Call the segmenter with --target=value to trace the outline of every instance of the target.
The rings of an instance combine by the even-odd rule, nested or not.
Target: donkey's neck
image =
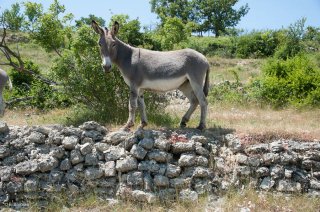
[[[130,67],[131,65],[131,60],[134,49],[134,48],[127,44],[116,38],[117,46],[118,46],[117,53],[116,57],[113,62],[123,71],[124,71]]]

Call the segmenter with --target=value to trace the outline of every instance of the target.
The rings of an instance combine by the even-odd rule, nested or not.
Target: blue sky
[[[320,27],[320,0],[240,0],[238,5],[243,5],[247,2],[251,10],[245,17],[244,16],[236,28],[241,28],[250,31],[254,29],[258,30],[269,29],[277,29],[288,26],[292,23],[303,17],[307,18],[306,25],[312,25],[310,26]],[[138,17],[143,26],[149,26],[159,22],[155,14],[151,13],[150,8],[149,0],[71,0],[59,0],[59,2],[65,5],[68,12],[74,14],[76,19],[83,17],[87,17],[90,13],[103,18],[108,22],[113,14],[128,14],[132,20],[133,19]],[[16,2],[23,2],[23,0],[0,0],[0,10],[2,11],[7,8],[12,4]],[[29,0],[31,1],[41,3],[47,8],[52,1],[46,0]]]

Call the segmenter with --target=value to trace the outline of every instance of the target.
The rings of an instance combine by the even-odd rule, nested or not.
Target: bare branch
[[[2,46],[5,42],[6,33],[6,29],[7,28],[3,27],[3,34],[1,42],[1,44]]]
[[[6,105],[10,106],[9,107],[16,103],[18,103],[24,101],[31,100],[35,97],[33,96],[26,96],[28,97],[13,98],[6,102]]]
[[[43,82],[50,85],[58,85],[58,83],[46,78],[43,76],[34,72],[33,70],[27,69],[24,66],[24,62],[21,57],[19,52],[17,53],[16,53],[9,48],[5,43],[4,39],[2,39],[2,41],[0,44],[0,49],[8,61],[8,63],[0,63],[3,65],[7,65],[12,67],[16,70],[20,72],[25,72],[31,75]],[[15,62],[11,59],[14,58],[19,61],[18,62],[18,63]]]

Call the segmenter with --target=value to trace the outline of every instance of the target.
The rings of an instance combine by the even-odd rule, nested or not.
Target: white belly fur
[[[164,92],[176,89],[186,81],[186,76],[182,76],[184,77],[165,79],[149,80],[145,79],[142,83],[142,84],[140,88],[153,90],[158,91],[162,91]]]

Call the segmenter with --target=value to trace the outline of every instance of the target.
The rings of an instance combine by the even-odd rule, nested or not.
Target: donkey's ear
[[[106,34],[108,34],[108,30],[109,31],[107,27],[104,27],[104,29],[106,32]]]
[[[91,25],[94,30],[97,34],[103,34],[104,32],[104,30],[100,27],[96,21],[92,20],[92,21]]]
[[[111,33],[113,37],[114,36],[117,35],[117,34],[119,30],[119,23],[116,21],[115,21],[112,27]]]

